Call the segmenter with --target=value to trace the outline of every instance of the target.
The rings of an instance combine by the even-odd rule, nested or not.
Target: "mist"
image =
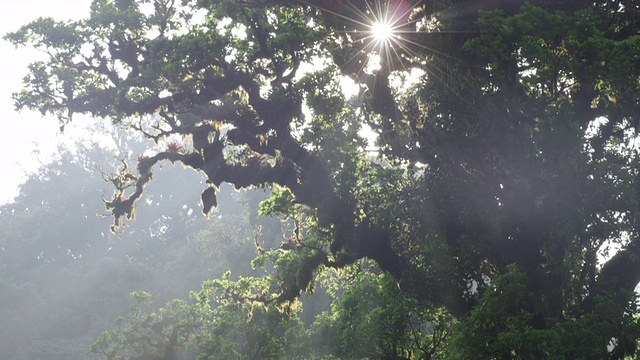
[[[148,194],[138,205],[138,217],[113,233],[109,229],[113,219],[107,215],[102,199],[114,191],[112,185],[104,180],[103,172],[121,165],[117,153],[94,143],[81,145],[74,149],[60,147],[50,163],[44,165],[21,185],[16,200],[0,207],[0,317],[4,320],[0,330],[0,359],[93,359],[101,356],[89,353],[90,346],[103,331],[115,327],[115,318],[128,316],[132,300],[130,293],[143,291],[154,295],[150,309],[156,309],[175,298],[187,298],[190,291],[198,290],[204,280],[219,277],[229,269],[235,276],[255,274],[249,263],[256,253],[253,233],[261,220],[256,218],[258,202],[268,196],[267,190],[239,191],[225,184],[219,191],[219,206],[208,220],[203,216],[198,189],[205,187],[203,178],[195,172],[168,164],[155,173],[156,180],[148,189]],[[131,157],[123,161],[135,162],[134,149],[142,145],[130,139],[126,149],[120,149],[120,154],[131,153]],[[279,234],[262,232],[262,240]]]

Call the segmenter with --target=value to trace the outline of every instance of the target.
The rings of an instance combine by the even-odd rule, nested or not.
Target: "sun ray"
[[[340,8],[319,5],[306,0],[302,0],[303,3],[328,15],[332,18],[343,21],[335,32],[347,43],[338,45],[334,50],[350,44],[362,54],[377,55],[392,69],[397,66],[407,71],[407,65],[412,63],[411,58],[419,55],[418,49],[423,49],[438,55],[449,57],[455,59],[452,55],[443,53],[425,44],[423,40],[416,40],[415,36],[421,34],[428,34],[433,32],[419,29],[418,23],[425,19],[410,19],[413,12],[419,8],[421,2],[417,0],[382,0],[364,1],[364,9],[361,3],[357,5],[351,0],[339,1]],[[349,57],[349,61],[359,56],[357,53]],[[448,31],[445,33],[450,33],[458,31]],[[361,66],[366,67],[365,61]]]
[[[437,32],[440,35],[467,31],[449,31],[443,32],[420,25],[425,19],[421,17],[411,18],[415,11],[419,11],[422,2],[418,0],[366,0],[356,3],[352,0],[345,0],[326,2],[302,0],[303,3],[322,12],[331,25],[332,32],[336,37],[336,46],[329,50],[334,56],[341,56],[343,65],[358,78],[363,72],[372,73],[389,74],[397,70],[407,72],[414,68],[419,68],[435,80],[441,83],[454,94],[458,93],[459,86],[452,86],[450,68],[447,64],[453,61],[465,61],[428,45],[429,36],[421,36]],[[424,55],[425,50],[431,60],[426,65]],[[346,51],[333,52],[342,49]],[[349,52],[348,47],[353,48]]]

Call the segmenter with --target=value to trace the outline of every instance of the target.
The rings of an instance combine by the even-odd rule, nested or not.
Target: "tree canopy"
[[[158,142],[158,150],[139,154],[136,170],[128,165],[112,178],[116,194],[105,202],[115,219],[114,229],[135,215],[135,202],[142,198],[156,164],[165,161],[182,164],[205,174],[208,183],[201,195],[205,215],[217,206],[216,192],[224,181],[237,187],[268,186],[278,190],[261,207],[262,214],[279,216],[296,224],[280,248],[287,253],[278,266],[279,288],[263,302],[287,303],[312,287],[315,272],[324,268],[342,268],[364,258],[372,259],[420,304],[444,309],[458,320],[452,357],[521,358],[620,358],[634,353],[639,332],[634,289],[640,281],[640,178],[637,140],[640,115],[640,5],[631,0],[566,1],[356,0],[94,0],[89,18],[65,23],[41,18],[5,36],[15,44],[35,47],[47,53],[47,59],[30,64],[23,90],[13,95],[17,106],[57,115],[63,126],[77,113],[110,118]],[[387,37],[373,33],[380,23],[387,24]],[[347,97],[344,83],[354,82],[354,95]]]

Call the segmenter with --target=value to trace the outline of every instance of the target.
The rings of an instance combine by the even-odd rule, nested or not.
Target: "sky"
[[[72,130],[60,135],[58,121],[52,117],[43,117],[40,113],[23,110],[19,113],[15,110],[10,93],[20,90],[21,80],[26,73],[26,65],[39,55],[36,51],[22,48],[17,49],[5,40],[0,40],[0,52],[2,56],[2,63],[0,67],[0,121],[2,125],[0,135],[0,204],[10,201],[17,195],[17,186],[26,179],[25,174],[36,170],[40,164],[47,161],[48,155],[57,147],[56,143],[72,141],[72,137],[78,134]],[[66,19],[78,19],[88,16],[91,0],[20,0],[5,4],[0,15],[0,34],[4,35],[39,17],[51,17],[59,20]]]

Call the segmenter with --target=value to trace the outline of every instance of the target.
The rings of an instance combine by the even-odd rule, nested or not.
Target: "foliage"
[[[279,359],[283,358],[300,359],[308,358],[308,349],[305,345],[306,341],[306,332],[302,323],[297,316],[298,309],[293,309],[289,307],[287,312],[283,312],[273,305],[269,298],[269,284],[266,278],[241,278],[237,281],[230,281],[228,272],[222,279],[208,282],[203,285],[203,291],[197,294],[200,305],[211,307],[209,300],[211,298],[221,305],[213,310],[211,328],[206,339],[206,344],[198,359],[241,358]]]
[[[269,359],[308,359],[307,333],[302,323],[297,316],[297,311],[281,312],[276,307],[267,305],[265,280],[258,278],[241,278],[236,281],[230,280],[230,273],[226,273],[221,279],[205,282],[201,291],[192,293],[190,301],[174,300],[156,313],[146,313],[141,311],[141,305],[150,299],[148,293],[136,293],[132,294],[136,302],[132,306],[130,315],[126,320],[122,318],[118,319],[119,329],[106,331],[92,346],[92,352],[104,354],[107,359],[175,359],[181,354],[204,360],[225,358],[250,359],[254,358]]]
[[[335,296],[330,310],[320,315],[312,325],[317,353],[327,353],[343,359],[366,358],[393,359],[440,358],[442,345],[447,339],[452,320],[446,313],[436,309],[431,309],[421,306],[415,299],[409,298],[400,291],[395,280],[387,274],[377,272],[374,267],[368,270],[360,269],[356,271],[355,276],[349,276],[344,285],[344,292],[339,296]],[[341,281],[334,278],[332,282]]]
[[[108,359],[143,359],[150,358],[175,359],[182,345],[186,343],[190,337],[196,336],[198,329],[202,326],[204,314],[186,302],[177,300],[171,302],[157,313],[145,314],[142,309],[143,305],[150,305],[150,294],[143,292],[135,292],[131,294],[135,302],[131,307],[129,319],[125,322],[124,318],[120,318],[115,322],[122,328],[107,331],[92,345],[91,352],[102,354]]]
[[[172,359],[182,356],[210,359],[230,358],[239,359],[318,359],[373,358],[391,359],[406,358],[441,358],[442,346],[448,337],[452,319],[444,313],[421,307],[416,300],[403,295],[393,278],[372,267],[367,269],[353,267],[350,272],[356,277],[325,274],[323,284],[341,287],[342,295],[335,295],[328,311],[318,315],[312,324],[305,325],[300,319],[301,305],[283,307],[274,302],[268,290],[273,285],[267,277],[242,277],[232,281],[230,271],[219,279],[204,281],[202,291],[192,293],[190,301],[174,300],[157,313],[145,314],[140,307],[150,299],[148,293],[133,293],[135,302],[127,319],[119,318],[118,329],[106,331],[92,347],[92,352],[104,354],[107,359]]]
[[[628,293],[596,296],[593,313],[583,315],[567,322],[559,322],[545,329],[536,329],[530,325],[536,315],[530,312],[524,311],[527,291],[523,272],[512,266],[506,274],[500,276],[487,290],[469,318],[458,324],[453,337],[447,344],[446,358],[457,359],[503,357],[514,359],[527,359],[608,358],[610,350],[597,344],[607,343],[612,347],[617,344],[623,351],[634,355],[635,344],[627,342],[623,344],[618,342],[627,337],[635,338],[640,326],[636,314],[638,303],[636,294]],[[595,333],[594,328],[601,330]]]
[[[349,267],[365,258],[371,259],[424,309],[444,309],[458,321],[451,356],[518,357],[563,357],[568,349],[620,359],[635,351],[637,308],[631,293],[640,281],[640,239],[638,235],[638,104],[640,100],[640,9],[632,0],[471,2],[459,0],[405,2],[376,0],[328,1],[233,0],[131,1],[94,0],[90,18],[71,23],[40,19],[5,37],[14,44],[32,46],[49,53],[47,60],[31,64],[22,91],[13,95],[17,106],[56,115],[64,125],[77,112],[110,119],[167,146],[142,156],[135,171],[126,166],[111,178],[116,194],[104,203],[115,218],[114,229],[122,225],[123,218],[132,218],[158,164],[167,161],[195,169],[207,178],[201,197],[204,213],[215,211],[219,186],[225,181],[239,188],[272,186],[278,191],[262,205],[262,214],[277,214],[287,221],[284,244],[259,244],[259,262],[271,261],[268,301],[291,304],[306,290],[313,290],[316,272]],[[370,27],[377,18],[393,17],[395,32],[390,40],[375,42]],[[340,86],[340,78],[356,82],[357,94],[348,100]],[[598,254],[612,245],[620,250],[599,264]],[[370,129],[375,136],[375,148],[368,148],[363,135]],[[575,335],[591,341],[574,343]]]

